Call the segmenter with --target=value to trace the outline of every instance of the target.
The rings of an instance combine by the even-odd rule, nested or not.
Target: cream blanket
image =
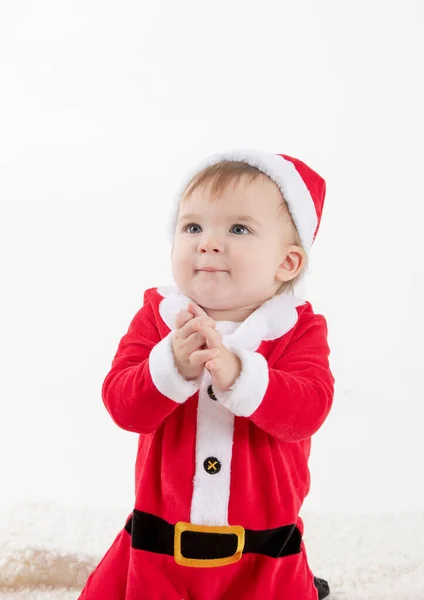
[[[123,526],[131,510],[78,509],[47,503],[31,503],[0,511],[0,598],[4,600],[76,600],[87,578]],[[311,567],[315,575],[329,580],[332,591],[330,600],[424,600],[424,513],[403,513],[383,515],[322,515],[308,512],[302,515],[305,523],[305,542]]]

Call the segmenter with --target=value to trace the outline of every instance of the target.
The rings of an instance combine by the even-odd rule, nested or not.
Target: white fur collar
[[[241,322],[234,333],[223,336],[223,342],[225,346],[236,346],[253,352],[257,349],[262,341],[276,339],[282,336],[292,329],[298,320],[298,315],[296,307],[305,304],[305,300],[292,295],[282,294],[275,296],[256,309],[245,321]],[[158,286],[158,292],[163,298],[159,306],[160,315],[165,323],[171,330],[175,329],[175,316],[180,310],[185,309],[191,300],[180,291],[177,286]]]

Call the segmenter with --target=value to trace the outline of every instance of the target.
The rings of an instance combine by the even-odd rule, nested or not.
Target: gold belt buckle
[[[245,545],[245,529],[241,526],[208,526],[196,525],[184,522],[179,522],[175,525],[174,542],[174,558],[177,563],[181,565],[195,567],[212,567],[228,565],[236,562],[241,559],[243,550]],[[184,557],[181,552],[181,536],[185,531],[222,534],[232,534],[237,536],[238,542],[236,551],[232,556],[214,559],[196,559]]]

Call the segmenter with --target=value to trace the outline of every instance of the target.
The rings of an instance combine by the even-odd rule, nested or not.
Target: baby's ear
[[[275,277],[280,281],[289,281],[295,278],[302,270],[306,262],[306,254],[302,247],[292,244],[286,248],[285,256],[283,262],[280,264]]]

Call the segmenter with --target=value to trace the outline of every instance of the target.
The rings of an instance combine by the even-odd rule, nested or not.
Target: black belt
[[[176,526],[169,523],[159,517],[135,509],[125,525],[125,529],[131,536],[131,544],[134,549],[175,556],[175,534]],[[232,556],[236,553],[239,541],[236,533],[212,533],[208,531],[196,531],[184,530],[180,535],[180,551],[183,557],[189,561],[218,561]],[[244,540],[243,553],[257,553],[276,558],[300,553],[302,537],[300,531],[295,524],[260,531],[244,529]]]

